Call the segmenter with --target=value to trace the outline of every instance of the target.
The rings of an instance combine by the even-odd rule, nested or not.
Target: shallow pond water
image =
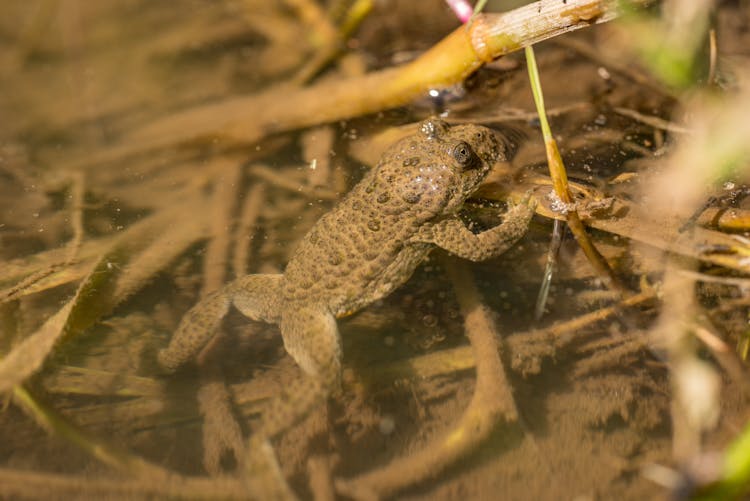
[[[522,55],[511,55],[480,70],[462,86],[401,108],[289,132],[253,129],[247,143],[228,136],[192,137],[191,128],[223,124],[238,98],[273,87],[268,99],[284,100],[285,86],[314,55],[319,27],[300,20],[302,2],[101,0],[3,2],[0,19],[0,256],[4,263],[0,278],[0,352],[9,353],[34,335],[11,390],[13,403],[0,412],[0,498],[82,498],[243,497],[243,448],[270,399],[303,375],[285,351],[276,326],[256,323],[231,310],[213,343],[197,362],[168,375],[155,362],[185,312],[203,296],[246,273],[279,273],[302,237],[375,163],[385,147],[423,118],[440,114],[452,123],[478,122],[493,128],[510,153],[460,215],[475,233],[497,225],[508,204],[532,188],[544,207],[549,184],[544,149]],[[343,383],[326,403],[272,441],[283,475],[301,499],[331,499],[347,490],[341,486],[428,451],[443,437],[480,432],[461,425],[480,394],[476,368],[488,356],[504,367],[496,375],[508,401],[475,447],[415,482],[381,492],[399,499],[651,499],[667,495],[644,471],[673,461],[672,390],[663,351],[648,336],[661,310],[648,290],[623,309],[566,233],[544,316],[533,318],[553,223],[542,208],[521,241],[498,259],[460,264],[444,251],[434,251],[402,288],[338,323],[343,342]],[[669,117],[676,101],[583,49],[613,42],[605,25],[539,45],[537,53],[549,113],[570,178],[581,189],[617,198],[589,208],[605,222],[589,231],[601,252],[632,291],[643,278],[658,282],[664,270],[657,244],[617,221],[633,213],[643,180],[673,137],[623,109]],[[348,44],[348,52],[317,79],[335,79],[413,59],[458,25],[442,2],[379,2]],[[707,439],[722,445],[736,432],[748,407],[728,376],[721,424]],[[743,328],[742,310],[718,307],[734,292],[704,285],[694,293],[704,307],[722,316],[729,339]],[[498,350],[483,353],[468,330],[467,301],[486,314]]]

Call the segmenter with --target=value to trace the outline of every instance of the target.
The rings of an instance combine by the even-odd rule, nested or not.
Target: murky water
[[[245,447],[270,399],[303,375],[285,351],[276,326],[256,323],[231,310],[211,347],[192,365],[168,375],[155,362],[185,312],[202,296],[247,273],[281,272],[300,238],[362,175],[391,141],[394,128],[443,111],[449,120],[486,123],[506,138],[514,157],[501,165],[461,215],[475,232],[496,225],[509,199],[548,185],[544,151],[522,57],[510,56],[473,76],[462,90],[383,113],[275,135],[252,129],[252,115],[228,137],[220,126],[232,116],[234,100],[293,78],[315,52],[317,32],[292,6],[246,0],[157,2],[138,0],[99,1],[37,0],[0,5],[0,242],[1,352],[25,348],[5,387],[14,397],[0,415],[0,498],[52,498],[244,497]],[[635,306],[614,312],[606,310],[614,301],[569,235],[565,238],[545,315],[537,323],[533,314],[553,222],[540,213],[521,242],[500,258],[460,268],[496,327],[500,358],[467,341],[466,294],[450,277],[455,258],[435,251],[401,290],[339,322],[344,352],[343,383],[328,402],[272,441],[284,477],[302,499],[326,499],[326,492],[367,485],[367,472],[413,468],[408,459],[432,450],[442,439],[475,433],[467,408],[484,412],[494,404],[475,404],[486,382],[475,375],[494,356],[503,367],[492,386],[507,390],[509,408],[493,413],[487,433],[467,452],[412,483],[387,477],[397,499],[645,499],[660,495],[662,489],[640,474],[646,465],[670,462],[672,451],[668,370],[646,335],[659,309],[647,296]],[[619,106],[667,113],[673,105],[671,97],[645,90],[622,73],[602,78],[602,64],[563,44],[548,43],[537,50],[548,107],[573,182],[627,199],[637,194],[637,184],[611,180],[648,167],[665,141],[663,132],[612,110]],[[378,3],[350,43],[349,53],[320,77],[334,79],[413,58],[456,26],[440,1],[412,4]],[[628,232],[593,230],[599,249],[634,290],[641,276],[659,277],[660,263],[631,246]],[[581,316],[600,310],[601,318],[584,321]],[[595,35],[583,32],[576,40],[590,43]]]

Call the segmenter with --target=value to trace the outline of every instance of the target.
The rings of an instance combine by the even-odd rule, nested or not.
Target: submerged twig
[[[277,171],[265,165],[257,164],[248,169],[248,173],[267,182],[272,185],[288,190],[295,193],[302,194],[310,198],[324,200],[337,200],[340,195],[330,190],[325,188],[310,186],[306,184],[292,180],[282,175]]]
[[[233,271],[235,278],[241,277],[248,273],[248,266],[251,256],[251,246],[255,233],[255,227],[265,200],[265,192],[267,185],[261,181],[253,185],[245,196],[235,234],[235,243],[233,253]]]
[[[24,387],[18,384],[13,391],[14,401],[24,409],[40,426],[74,444],[99,460],[123,472],[152,479],[165,478],[169,475],[168,471],[126,451],[120,450],[113,445],[86,433],[72,424],[66,419],[44,404]]]
[[[210,238],[203,259],[203,281],[201,296],[205,296],[224,286],[226,266],[229,254],[233,224],[235,206],[239,195],[242,172],[240,163],[230,159],[228,164],[224,167],[214,183],[212,198],[210,204],[211,211],[210,222]]]
[[[70,199],[70,219],[73,235],[67,246],[68,249],[66,263],[72,263],[76,257],[82,243],[84,234],[83,219],[83,209],[85,189],[85,180],[83,172],[76,171],[70,174],[71,178],[71,183],[69,199]]]
[[[181,206],[147,218],[122,232],[80,285],[76,295],[55,314],[50,317],[35,333],[25,339],[0,361],[0,392],[7,391],[37,371],[58,342],[67,335],[80,332],[92,325],[101,316],[108,313],[119,303],[145,284],[147,280],[185,250],[192,243],[203,236],[208,216],[198,211],[192,218],[188,218],[179,225],[172,224],[181,214]],[[199,197],[197,203],[202,203]]]
[[[244,451],[243,439],[239,424],[231,412],[230,401],[230,394],[225,384],[218,355],[221,340],[226,337],[220,327],[215,336],[198,356],[201,372],[201,380],[198,392],[198,404],[203,421],[203,465],[210,474],[215,476],[221,473],[221,458],[227,452],[232,452],[237,459],[241,458]],[[231,164],[225,167],[222,174],[215,182],[211,202],[210,240],[207,245],[203,261],[204,278],[201,293],[202,298],[221,288],[225,283],[226,265],[229,257],[234,211],[239,192],[242,175],[241,165],[237,162],[230,160]]]
[[[476,364],[477,381],[473,397],[457,424],[444,435],[435,439],[424,448],[410,455],[396,459],[384,467],[361,475],[349,480],[337,480],[336,485],[339,492],[358,499],[376,499],[389,496],[401,489],[434,476],[469,453],[489,435],[498,422],[502,420],[509,424],[516,423],[519,416],[500,355],[501,347],[493,316],[483,303],[466,264],[456,261],[446,262],[446,269],[455,287],[464,320],[466,334],[469,339]]]
[[[676,134],[688,134],[692,132],[689,128],[653,115],[646,115],[635,110],[622,107],[614,107],[613,111],[619,114],[633,119],[656,129],[664,130]]]
[[[240,426],[231,411],[231,396],[226,384],[219,376],[218,368],[208,368],[202,376],[201,385],[198,391],[198,403],[203,421],[202,425],[203,465],[211,476],[217,476],[222,472],[221,460],[225,453],[230,452],[234,455],[235,459],[241,458],[244,452],[244,443]]]

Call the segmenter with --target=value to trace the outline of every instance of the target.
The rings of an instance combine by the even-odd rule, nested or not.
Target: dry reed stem
[[[164,470],[81,431],[31,395],[21,384],[40,368],[56,344],[66,335],[81,332],[135,291],[176,256],[180,254],[204,231],[205,219],[196,216],[190,223],[165,230],[165,225],[171,224],[175,215],[166,211],[132,226],[119,237],[80,286],[74,298],[45,322],[41,328],[25,339],[0,362],[0,392],[13,389],[14,401],[25,409],[43,427],[67,440],[102,461],[134,475],[164,478],[169,474]]]
[[[622,339],[618,339],[619,343],[617,346],[610,346],[603,350],[598,350],[592,355],[582,360],[578,361],[575,367],[568,375],[573,379],[582,378],[588,374],[604,369],[623,366],[622,359],[636,352],[642,351],[648,344],[648,340],[646,335],[633,335]]]
[[[545,345],[551,345],[557,348],[563,347],[576,339],[584,328],[592,324],[610,317],[625,308],[637,306],[653,301],[658,297],[655,289],[647,288],[641,292],[622,299],[615,304],[577,317],[567,321],[557,322],[546,328],[539,330],[511,335],[507,340],[509,344],[518,343],[539,343]]]
[[[343,50],[347,40],[373,8],[373,0],[358,0],[349,8],[340,27],[331,26],[326,15],[320,16],[321,11],[313,16],[323,18],[312,21],[319,27],[315,52],[307,60],[291,79],[295,84],[304,84],[311,80],[339,55]],[[306,0],[285,0],[292,4],[313,3]],[[302,25],[307,26],[310,22],[306,22]]]
[[[226,139],[229,143],[254,143],[270,133],[287,131],[359,116],[403,105],[426,94],[431,89],[448,87],[462,81],[485,63],[528,45],[575,30],[614,19],[619,15],[618,2],[611,0],[542,0],[502,14],[480,14],[468,25],[462,25],[417,59],[403,66],[370,73],[366,76],[321,83],[305,88],[281,86],[253,95],[227,99],[216,103],[189,109],[153,123],[124,138],[126,142],[146,150],[202,138]],[[634,3],[639,6],[647,5],[651,1],[639,0]]]
[[[87,270],[91,268],[91,263],[86,263],[85,269],[82,267],[77,267],[76,272],[71,273],[70,267],[66,266],[64,262],[52,262],[43,268],[32,272],[17,283],[1,291],[0,292],[0,303],[4,303],[15,300],[27,295],[60,285],[59,277],[56,277],[50,282],[49,278],[61,270],[65,271],[69,279],[62,282],[62,284],[83,277]]]
[[[158,379],[90,368],[66,365],[57,365],[53,373],[43,378],[43,388],[49,393],[62,393],[71,395],[130,397],[153,397],[162,398],[165,394],[165,382]]]
[[[82,171],[75,171],[70,174],[70,191],[69,198],[70,224],[72,232],[72,239],[66,244],[65,257],[61,262],[51,262],[38,270],[39,265],[35,265],[35,270],[31,274],[9,288],[0,292],[0,303],[12,300],[39,290],[40,283],[62,269],[66,269],[75,262],[82,244],[84,235],[83,222],[83,208],[85,188],[84,175]]]
[[[545,146],[547,162],[557,202],[563,202],[552,205],[561,205],[557,210],[565,215],[566,221],[579,246],[601,280],[607,287],[621,294],[626,291],[604,257],[599,252],[589,237],[579,216],[577,207],[574,203],[569,188],[567,173],[555,139],[548,122],[544,102],[543,92],[534,52],[533,47],[529,46],[525,49],[530,82],[539,118]],[[537,313],[543,311],[543,304],[540,299],[545,295],[542,291],[537,307]],[[548,261],[546,274],[550,275],[554,261]]]
[[[581,220],[577,211],[569,211],[566,219],[569,227],[581,249],[594,269],[597,275],[606,287],[620,294],[623,294],[628,291],[618,278],[603,256],[598,250],[589,237]]]
[[[636,121],[647,125],[656,129],[663,130],[675,134],[688,134],[691,132],[689,128],[678,124],[668,120],[663,119],[657,116],[644,114],[629,108],[619,107],[615,107],[611,110],[618,114],[631,118]]]
[[[647,289],[642,292],[628,297],[615,304],[577,317],[570,320],[557,322],[544,329],[520,332],[511,334],[504,339],[504,343],[515,362],[514,354],[523,353],[526,357],[535,356],[540,357],[553,355],[555,350],[563,348],[583,335],[587,333],[586,328],[613,316],[626,308],[638,306],[654,301],[658,296],[654,289]],[[458,347],[390,363],[373,369],[370,379],[379,383],[404,378],[424,379],[471,369],[476,365],[472,354],[473,347]],[[345,377],[344,381],[348,384],[355,384],[352,377]]]
[[[7,288],[0,292],[0,302],[29,295],[82,279],[89,273],[99,258],[109,250],[118,241],[123,238],[122,232],[98,238],[87,238],[79,244],[74,239],[62,247],[40,252],[36,254],[7,262],[0,271],[0,283]],[[222,162],[211,162],[208,166],[202,165],[197,175],[194,169],[184,168],[180,170],[170,169],[158,175],[156,182],[149,183],[149,188],[154,188],[154,192],[144,191],[143,186],[139,189],[139,205],[150,207],[148,203],[143,204],[144,200],[159,200],[153,203],[153,214],[148,219],[164,214],[181,222],[194,206],[196,192],[200,191],[207,182],[221,172]],[[122,179],[115,175],[113,179],[107,179],[108,189],[112,195],[112,199],[128,200],[133,195],[121,189],[124,184],[132,182]],[[171,225],[170,231],[174,236],[185,232],[176,225]],[[73,263],[68,261],[74,245],[78,247]],[[175,184],[179,185],[180,189],[175,190]],[[188,227],[193,223],[187,221]],[[204,238],[201,234],[197,239]]]

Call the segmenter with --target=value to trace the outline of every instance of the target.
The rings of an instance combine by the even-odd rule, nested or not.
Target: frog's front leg
[[[234,281],[223,288],[205,297],[184,315],[168,346],[158,353],[158,362],[164,368],[171,371],[193,358],[208,342],[214,335],[219,324],[232,304],[246,316],[252,319],[272,323],[279,322],[279,307],[283,274],[260,274],[246,276]]]
[[[503,222],[499,225],[481,233],[477,234],[472,233],[459,218],[455,216],[421,228],[412,241],[432,243],[460,257],[474,261],[480,261],[499,256],[516,243],[526,232],[536,204],[533,199],[527,198],[522,203],[513,206],[505,213]]]

